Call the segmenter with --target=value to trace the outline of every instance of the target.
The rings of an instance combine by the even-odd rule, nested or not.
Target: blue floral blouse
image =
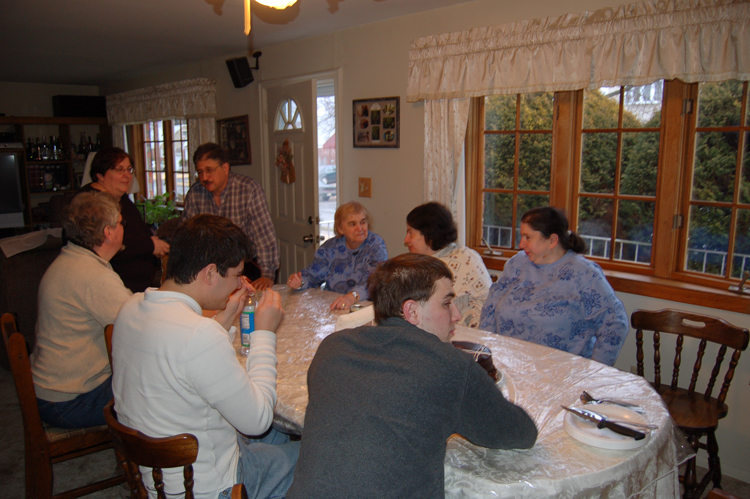
[[[362,300],[368,299],[367,280],[371,271],[375,269],[379,263],[388,259],[387,249],[384,240],[377,234],[370,231],[365,241],[357,249],[352,250],[347,247],[345,237],[341,236],[325,241],[316,252],[314,260],[310,266],[302,271],[302,278],[306,284],[299,289],[320,287],[325,282],[327,290],[343,294],[353,291],[358,292]]]
[[[615,363],[629,331],[629,324],[625,308],[607,281],[600,266],[569,250],[560,260],[546,265],[535,265],[524,252],[519,252],[506,263],[502,275],[492,286],[481,313],[480,328],[497,333],[559,349],[610,365]]]

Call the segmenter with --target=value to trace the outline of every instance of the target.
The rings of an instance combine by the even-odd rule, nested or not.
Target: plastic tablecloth
[[[492,350],[494,362],[506,378],[511,400],[525,409],[537,424],[539,435],[535,446],[528,450],[495,450],[476,446],[458,436],[449,438],[445,460],[445,490],[447,498],[548,498],[622,498],[679,497],[677,466],[692,455],[692,450],[675,426],[661,398],[644,378],[565,352],[484,331],[458,326],[454,339],[481,343]],[[285,316],[277,332],[278,378],[275,426],[288,432],[303,433],[304,417],[308,399],[306,380],[307,370],[320,342],[333,331],[337,317],[345,312],[328,310],[335,293],[314,289],[296,292],[285,286],[275,286],[282,296]],[[598,397],[632,401],[643,407],[648,422],[657,426],[646,445],[637,450],[623,451],[601,449],[584,444],[568,435],[563,426],[565,412],[560,406],[577,404],[583,389]],[[235,339],[235,347],[239,349],[239,333]]]

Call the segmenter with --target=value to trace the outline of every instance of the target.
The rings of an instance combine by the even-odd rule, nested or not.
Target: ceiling
[[[185,64],[230,55],[249,54],[261,47],[309,37],[399,16],[466,2],[472,0],[300,0],[292,7],[279,11],[252,2],[252,29],[249,36],[243,35],[244,19],[243,0],[0,0],[0,81],[86,85],[104,85]]]

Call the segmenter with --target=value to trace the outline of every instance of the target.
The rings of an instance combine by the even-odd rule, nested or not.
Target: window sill
[[[620,292],[694,305],[740,313],[750,314],[750,294],[741,295],[735,292],[673,280],[619,271],[608,270],[604,269],[604,273],[614,290]],[[488,270],[502,271],[507,258],[483,256],[483,260]]]

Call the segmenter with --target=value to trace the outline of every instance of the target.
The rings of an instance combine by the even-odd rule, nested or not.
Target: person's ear
[[[406,300],[402,305],[402,312],[405,320],[410,323],[414,325],[419,325],[420,321],[420,305],[414,300]]]
[[[216,277],[219,275],[218,270],[215,264],[211,263],[205,267],[201,270],[200,275],[203,279],[206,284],[212,285],[216,281]]]
[[[227,175],[230,169],[230,166],[228,162],[227,163],[223,163],[221,166],[221,167],[224,171]]]
[[[101,174],[97,173],[95,174],[96,178],[96,182],[102,182],[104,180],[104,176]]]
[[[550,248],[554,248],[559,242],[559,237],[557,234],[553,233],[554,234],[551,234],[549,238],[550,244]]]
[[[113,238],[114,231],[116,227],[108,226],[110,225],[105,225],[104,228],[103,232],[105,237],[105,242],[110,242]]]

